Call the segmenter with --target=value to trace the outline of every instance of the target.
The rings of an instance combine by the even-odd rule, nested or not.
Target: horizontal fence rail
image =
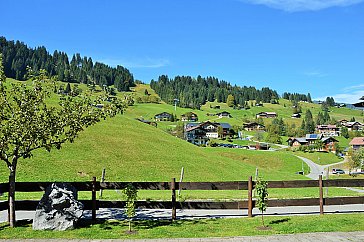
[[[176,209],[248,209],[248,203],[247,199],[242,201],[231,201],[227,202],[209,201],[198,201],[176,202]],[[319,203],[319,198],[303,198],[301,199],[271,199],[267,202],[269,207],[277,207],[300,206],[317,206]],[[344,197],[324,198],[324,205],[336,205],[359,204],[364,204],[364,196],[359,197]],[[172,209],[172,201],[136,201],[136,206],[141,209]],[[35,210],[39,202],[38,200],[22,200],[20,201],[16,201],[16,208],[20,211],[24,210],[25,211]],[[125,208],[125,201],[111,201],[99,200],[97,203],[97,209],[102,208]],[[92,210],[92,200],[79,200],[84,206],[84,210]],[[0,211],[8,209],[8,202],[3,200],[0,204]],[[253,200],[253,206],[255,206],[255,200]]]
[[[188,190],[248,190],[248,181],[235,181],[231,182],[175,182],[175,189]],[[96,182],[96,190],[102,189],[105,190],[124,189],[128,184],[132,184],[137,190],[171,190],[171,182]],[[268,181],[268,188],[296,188],[315,187],[319,187],[318,180],[293,180],[291,181]],[[364,187],[364,179],[339,179],[337,180],[323,180],[323,187]],[[32,192],[45,191],[46,188],[54,182],[16,182],[16,191],[21,192]],[[79,191],[92,191],[92,187],[93,183],[91,182],[65,182],[72,185]],[[4,193],[8,191],[9,187],[8,183],[0,183],[0,193]],[[253,180],[253,186],[255,186],[255,182]]]
[[[124,189],[128,184],[132,184],[136,189],[141,190],[170,190],[171,188],[171,183],[169,182],[100,182],[97,186],[97,190],[102,189],[106,190],[115,189]]]
[[[176,209],[248,209],[248,215],[252,217],[252,210],[255,205],[255,200],[252,196],[252,191],[255,187],[255,183],[250,176],[249,181],[215,182],[175,182],[175,178],[170,182],[97,182],[95,177],[93,181],[85,182],[67,182],[80,191],[90,191],[92,195],[92,200],[80,200],[84,205],[84,209],[88,210],[92,210],[92,218],[96,220],[96,210],[103,208],[125,208],[125,201],[109,201],[96,199],[96,191],[101,189],[104,190],[124,189],[128,184],[132,184],[137,190],[170,190],[172,198],[170,201],[136,201],[136,207],[143,209],[172,209],[172,219],[176,219]],[[323,214],[323,205],[364,204],[364,196],[350,197],[340,197],[324,198],[322,191],[324,187],[364,187],[364,179],[353,179],[323,180],[321,175],[319,180],[303,180],[281,181],[268,181],[268,188],[298,188],[315,187],[319,188],[319,198],[285,199],[268,199],[268,207],[305,206],[320,206],[320,213]],[[240,201],[176,201],[176,190],[248,190],[248,199],[243,199]],[[53,182],[16,182],[16,191],[21,192],[37,192],[44,191]],[[16,210],[35,210],[40,201],[28,200],[16,201]],[[9,187],[8,183],[0,183],[0,194],[8,192]],[[8,210],[8,201],[0,201],[0,211]]]

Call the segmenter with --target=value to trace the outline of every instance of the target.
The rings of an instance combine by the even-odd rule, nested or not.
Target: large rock
[[[83,204],[77,201],[77,191],[72,185],[63,183],[52,183],[46,190],[41,200],[36,209],[35,217],[33,221],[33,230],[63,230],[72,229],[83,214]]]

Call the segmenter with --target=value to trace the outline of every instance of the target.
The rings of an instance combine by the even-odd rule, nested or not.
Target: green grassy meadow
[[[292,234],[312,232],[340,232],[363,231],[364,225],[364,216],[361,214],[327,214],[323,216],[314,215],[300,216],[275,216],[265,217],[265,224],[272,228],[269,230],[261,230],[257,228],[262,225],[260,215],[253,218],[208,219],[186,220],[169,221],[167,220],[145,220],[133,222],[133,229],[137,232],[133,234],[127,234],[128,225],[126,221],[118,221],[114,220],[100,221],[95,224],[91,224],[90,221],[83,221],[75,230],[61,231],[33,231],[31,223],[25,221],[19,224],[18,228],[10,229],[6,223],[0,224],[0,239],[54,239],[58,238],[69,239],[141,239],[174,238],[197,238],[220,237],[247,236],[283,234]]]
[[[333,153],[331,152],[308,152],[296,151],[292,153],[298,156],[304,157],[311,160],[317,164],[322,165],[327,165],[344,161],[344,158],[339,157]]]
[[[120,115],[114,118],[105,120],[87,129],[77,138],[73,144],[65,144],[61,150],[53,150],[49,153],[44,150],[35,151],[33,158],[18,161],[17,181],[79,181],[90,180],[94,176],[100,177],[102,169],[106,168],[106,179],[110,181],[168,181],[173,177],[179,178],[181,167],[185,167],[185,181],[214,181],[247,180],[250,175],[254,175],[256,167],[259,167],[261,175],[267,180],[298,179],[302,178],[294,173],[301,169],[301,161],[292,155],[279,152],[252,151],[239,149],[217,148],[204,148],[195,146],[158,129],[128,117]],[[4,162],[0,168],[1,180],[6,181],[8,172]]]

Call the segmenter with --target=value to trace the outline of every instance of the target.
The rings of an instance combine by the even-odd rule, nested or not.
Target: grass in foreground
[[[0,224],[0,239],[7,239],[43,238],[94,239],[133,239],[156,238],[188,238],[211,237],[246,236],[261,235],[303,233],[312,232],[327,232],[338,231],[343,232],[356,231],[360,231],[364,229],[364,214],[342,214],[340,215],[323,215],[295,216],[289,217],[285,216],[265,218],[266,224],[273,229],[264,231],[256,229],[261,225],[261,216],[251,218],[217,219],[179,220],[173,222],[165,220],[151,220],[137,221],[133,223],[133,229],[137,230],[137,233],[132,235],[124,233],[128,227],[127,222],[114,220],[104,221],[100,221],[96,224],[92,224],[88,221],[83,221],[76,230],[72,230],[59,232],[53,231],[32,231],[31,222],[20,222],[17,228],[11,230],[6,223]]]

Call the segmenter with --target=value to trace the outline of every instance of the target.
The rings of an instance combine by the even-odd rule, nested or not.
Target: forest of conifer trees
[[[206,101],[212,102],[216,100],[218,102],[226,102],[228,95],[234,96],[235,104],[237,106],[245,106],[249,100],[256,100],[257,103],[264,102],[264,103],[277,102],[279,96],[276,91],[272,90],[268,87],[264,87],[260,90],[250,86],[245,86],[241,87],[234,85],[234,86],[225,81],[221,81],[214,77],[204,77],[198,76],[194,78],[190,76],[177,76],[173,79],[168,78],[165,74],[158,78],[158,81],[151,80],[150,85],[153,88],[163,101],[173,104],[175,98],[179,100],[179,106],[199,109],[200,105],[206,104]]]
[[[118,65],[118,66],[114,68],[102,63],[96,62],[94,63],[91,57],[82,56],[78,53],[73,55],[70,62],[66,53],[56,50],[51,55],[44,46],[34,48],[31,48],[19,41],[9,41],[4,37],[0,37],[0,52],[3,56],[5,76],[19,80],[27,80],[26,73],[27,66],[31,67],[33,71],[39,71],[40,69],[44,69],[52,76],[56,76],[59,81],[92,84],[101,86],[105,85],[107,86],[114,85],[118,91],[129,91],[129,88],[135,85],[133,76],[128,69]]]

